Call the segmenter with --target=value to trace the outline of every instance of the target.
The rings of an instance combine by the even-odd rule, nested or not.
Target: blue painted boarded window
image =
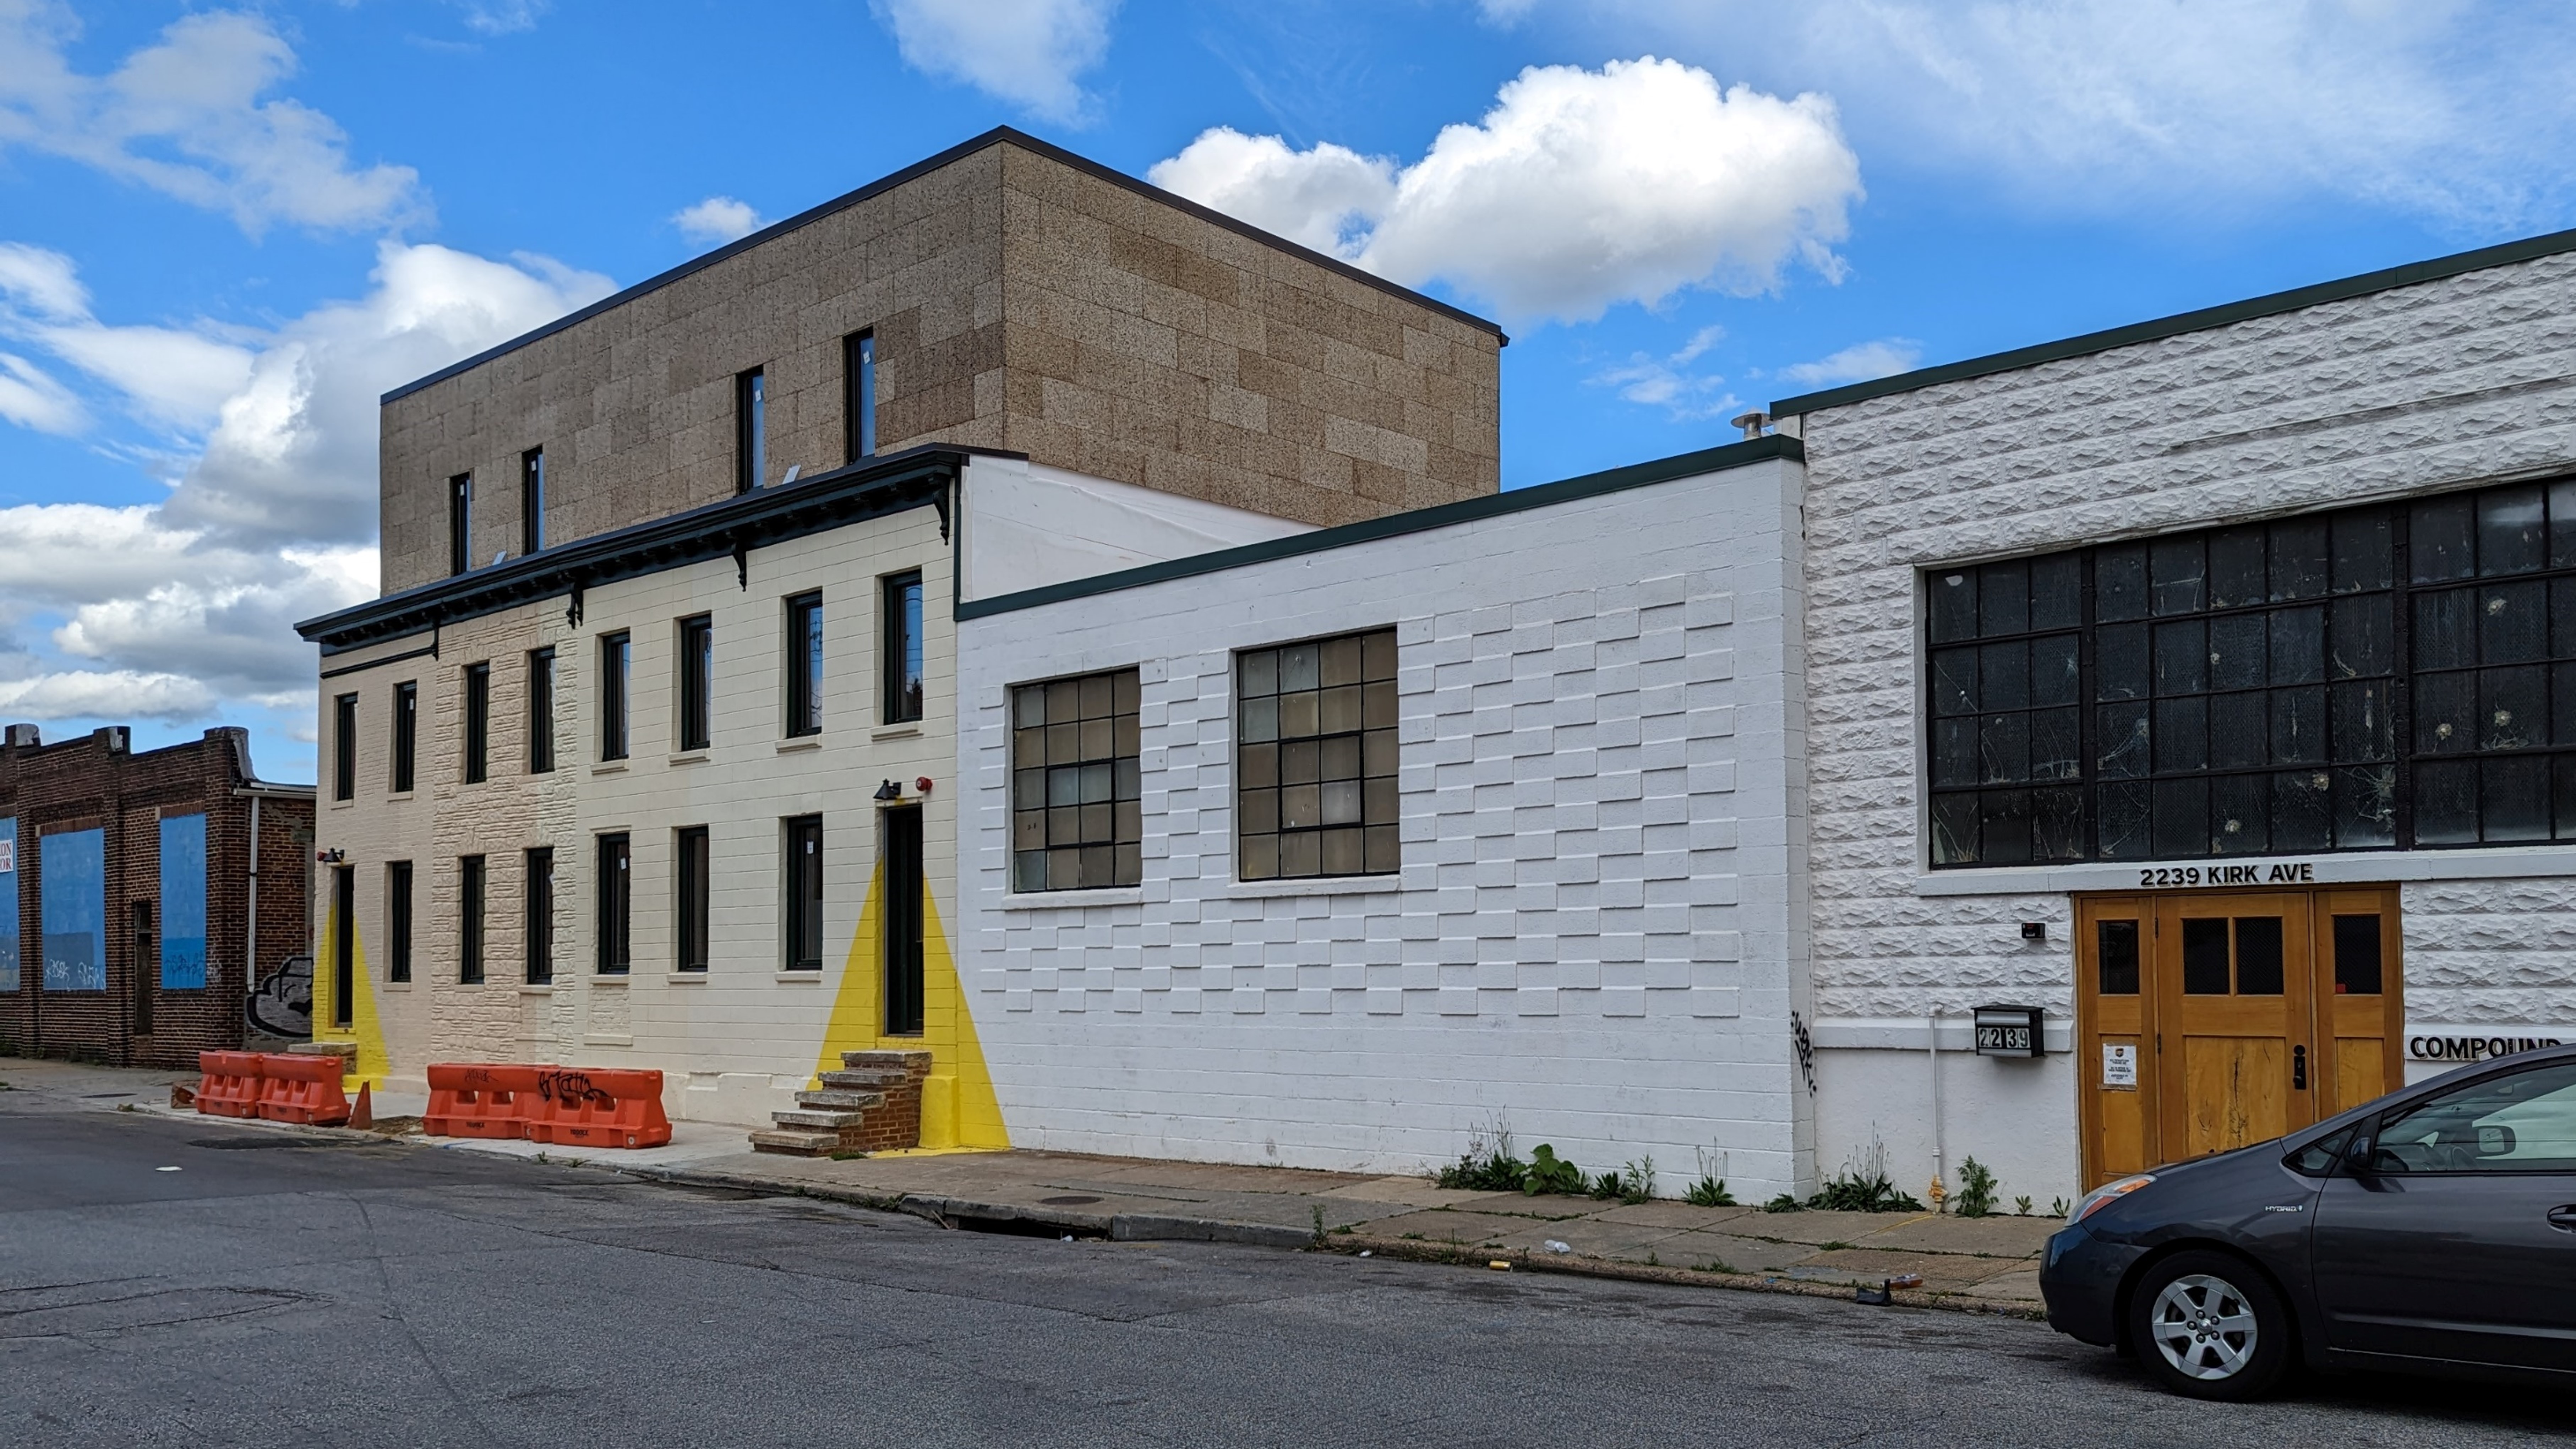
[[[40,906],[43,943],[43,988],[48,991],[102,991],[106,990],[103,831],[92,829],[43,836],[40,847]]]
[[[163,818],[160,822],[160,985],[165,989],[202,989],[207,985],[206,922],[207,890],[206,818],[203,813]]]
[[[14,993],[20,989],[20,922],[19,891],[20,879],[16,871],[16,822],[14,818],[0,818],[0,993]]]

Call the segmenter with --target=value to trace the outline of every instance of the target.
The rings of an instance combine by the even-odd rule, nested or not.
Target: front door
[[[924,914],[924,872],[921,810],[903,805],[880,812],[885,889],[883,947],[886,1035],[920,1035],[925,1028],[924,953],[926,941]]]
[[[2373,1097],[2397,1084],[2398,1007],[2396,901],[2392,889],[2324,889],[2237,894],[2198,891],[2080,898],[2077,903],[2079,1041],[2085,1176],[2088,1186],[2152,1167],[2268,1140]]]

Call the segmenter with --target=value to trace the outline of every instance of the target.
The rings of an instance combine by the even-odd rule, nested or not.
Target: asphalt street
[[[2022,1321],[1738,1292],[1674,1288],[1209,1245],[1108,1244],[986,1235],[799,1199],[673,1190],[594,1171],[392,1144],[331,1144],[217,1124],[84,1109],[25,1092],[0,1092],[0,1444],[87,1445],[1068,1445],[1811,1446],[1885,1443],[2469,1446],[2563,1440],[2576,1422],[2562,1394],[2402,1380],[2322,1380],[2257,1407],[2208,1406],[2164,1396],[2121,1361]]]

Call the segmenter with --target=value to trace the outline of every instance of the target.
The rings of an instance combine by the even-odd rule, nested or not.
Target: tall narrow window
[[[1013,890],[1025,892],[1136,885],[1141,881],[1139,738],[1139,671],[1133,668],[1015,687],[1012,692],[1013,834]]]
[[[737,493],[746,493],[761,487],[765,480],[765,377],[762,369],[755,368],[737,375]]]
[[[881,653],[883,672],[882,722],[889,724],[921,720],[923,705],[922,578],[918,571],[885,578],[883,582],[883,645]]]
[[[545,460],[542,448],[528,450],[521,456],[521,496],[522,554],[534,554],[545,547]]]
[[[394,690],[392,731],[393,735],[390,788],[395,793],[410,793],[415,787],[418,728],[418,688],[416,682],[405,681],[396,685]]]
[[[700,615],[679,621],[677,656],[679,717],[677,723],[678,745],[683,752],[708,749],[711,737],[712,668],[712,618]]]
[[[206,814],[165,814],[159,822],[159,985],[166,990],[202,989],[208,985],[207,931],[208,843]]]
[[[600,640],[600,758],[604,761],[625,760],[630,754],[628,686],[631,652],[629,635],[622,631],[602,636]]]
[[[462,984],[479,984],[485,980],[485,953],[486,859],[480,855],[460,857],[458,981]]]
[[[623,833],[599,835],[597,845],[595,958],[598,975],[626,975],[631,970],[631,884],[629,836]]]
[[[791,737],[820,734],[823,721],[823,608],[820,593],[808,593],[787,599],[784,660],[787,688],[786,711],[786,734]]]
[[[823,954],[823,900],[822,819],[818,816],[806,816],[785,821],[785,914],[787,930],[785,967],[790,970],[821,970]]]
[[[340,866],[333,869],[330,930],[332,958],[331,991],[331,1019],[335,1027],[346,1028],[352,1025],[356,947],[354,867]]]
[[[1399,868],[1396,720],[1396,636],[1392,629],[1241,653],[1237,657],[1239,876],[1244,880],[1391,873]]]
[[[485,661],[466,666],[463,673],[464,695],[464,747],[463,778],[468,783],[482,783],[488,778],[488,757],[490,726],[490,665]]]
[[[845,421],[847,461],[854,462],[876,455],[877,447],[876,420],[876,364],[873,332],[861,332],[845,338]]]
[[[524,925],[525,944],[524,979],[528,984],[550,984],[554,974],[554,854],[551,846],[525,850]]]
[[[333,799],[350,800],[354,799],[357,771],[357,728],[359,696],[353,692],[335,697],[333,716]]]
[[[387,955],[387,978],[389,982],[408,983],[413,979],[413,867],[410,861],[394,861],[386,866],[386,905],[385,936]]]
[[[556,658],[554,649],[549,647],[531,651],[528,656],[528,683],[527,696],[529,751],[528,767],[531,774],[547,773],[555,769],[555,745],[554,722],[556,683],[555,674]]]
[[[451,575],[460,575],[471,569],[471,523],[472,482],[470,473],[451,476],[448,483],[449,562]]]
[[[686,827],[676,831],[675,913],[677,920],[675,969],[682,972],[703,972],[709,969],[711,885],[710,834],[706,826]]]

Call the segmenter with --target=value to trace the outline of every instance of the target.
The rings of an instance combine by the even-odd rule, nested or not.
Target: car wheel
[[[2292,1330],[2285,1304],[2247,1261],[2217,1252],[2184,1252],[2155,1265],[2139,1283],[2130,1303],[2131,1337],[2141,1363],[2169,1390],[2204,1399],[2240,1402],[2258,1397],[2276,1384],[2290,1361]]]

